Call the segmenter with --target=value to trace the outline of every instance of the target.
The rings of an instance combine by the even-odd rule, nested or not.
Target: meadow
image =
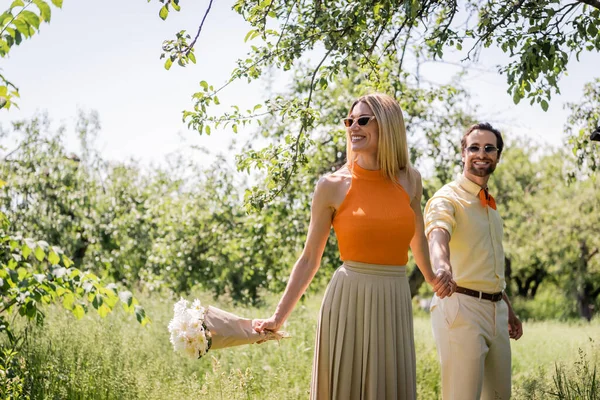
[[[44,327],[29,326],[21,360],[26,392],[34,399],[256,399],[260,398],[285,399],[308,399],[315,325],[321,295],[313,295],[297,307],[285,327],[292,337],[281,341],[209,352],[201,360],[191,360],[173,352],[167,330],[175,298],[155,294],[151,296],[139,296],[153,322],[145,327],[140,326],[133,316],[119,310],[103,319],[91,313],[79,321],[59,307],[49,307]],[[571,322],[525,322],[523,339],[513,343],[513,399],[580,398],[593,399],[596,394],[580,397],[572,394],[576,386],[587,387],[595,380],[593,367],[600,359],[596,338],[600,338],[600,325],[597,319],[590,324]],[[440,391],[439,367],[428,316],[424,311],[415,310],[415,338],[417,355],[418,395],[420,399],[438,399]],[[227,301],[214,301],[208,294],[196,293],[194,297],[200,298],[205,305],[212,304],[251,318],[267,316],[276,301],[275,297],[268,298],[265,306],[258,308],[234,307]],[[556,377],[564,379],[557,387]]]

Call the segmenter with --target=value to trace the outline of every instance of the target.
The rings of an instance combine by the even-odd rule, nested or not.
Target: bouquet
[[[259,333],[253,330],[251,320],[240,317],[215,307],[209,306],[205,308],[198,299],[194,300],[189,308],[188,300],[182,299],[174,305],[174,316],[167,327],[170,333],[170,340],[174,347],[175,351],[179,351],[193,358],[199,358],[203,356],[211,349],[217,349],[247,344],[260,343],[270,340],[279,340],[289,336],[286,332],[280,331],[275,332],[267,331]]]

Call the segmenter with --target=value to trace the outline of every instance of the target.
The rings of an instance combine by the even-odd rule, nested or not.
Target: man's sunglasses
[[[363,116],[356,119],[350,118],[346,118],[342,120],[344,124],[347,128],[351,127],[354,123],[355,120],[357,122],[359,126],[366,126],[371,120],[375,119],[375,116]]]
[[[490,154],[498,151],[498,148],[492,145],[486,145],[482,148],[486,154]],[[480,152],[481,147],[476,145],[471,145],[473,146],[469,146],[465,149],[471,154],[476,154]]]

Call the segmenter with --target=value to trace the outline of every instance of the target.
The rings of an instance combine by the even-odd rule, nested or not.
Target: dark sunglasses
[[[359,126],[366,126],[371,120],[375,119],[375,116],[363,116],[356,119],[350,118],[346,118],[342,120],[344,125],[348,128],[352,126],[355,120],[357,122]]]
[[[482,148],[486,154],[490,154],[498,151],[498,148],[492,145],[486,145]],[[471,154],[476,154],[480,152],[481,147],[477,145],[471,145],[473,146],[469,146],[465,149]]]

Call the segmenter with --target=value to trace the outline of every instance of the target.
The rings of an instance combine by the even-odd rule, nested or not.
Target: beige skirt
[[[327,400],[356,399],[367,400],[416,399],[416,368],[411,299],[405,266],[389,266],[346,261],[335,272],[328,286],[322,304],[317,329],[310,398],[314,400]]]

